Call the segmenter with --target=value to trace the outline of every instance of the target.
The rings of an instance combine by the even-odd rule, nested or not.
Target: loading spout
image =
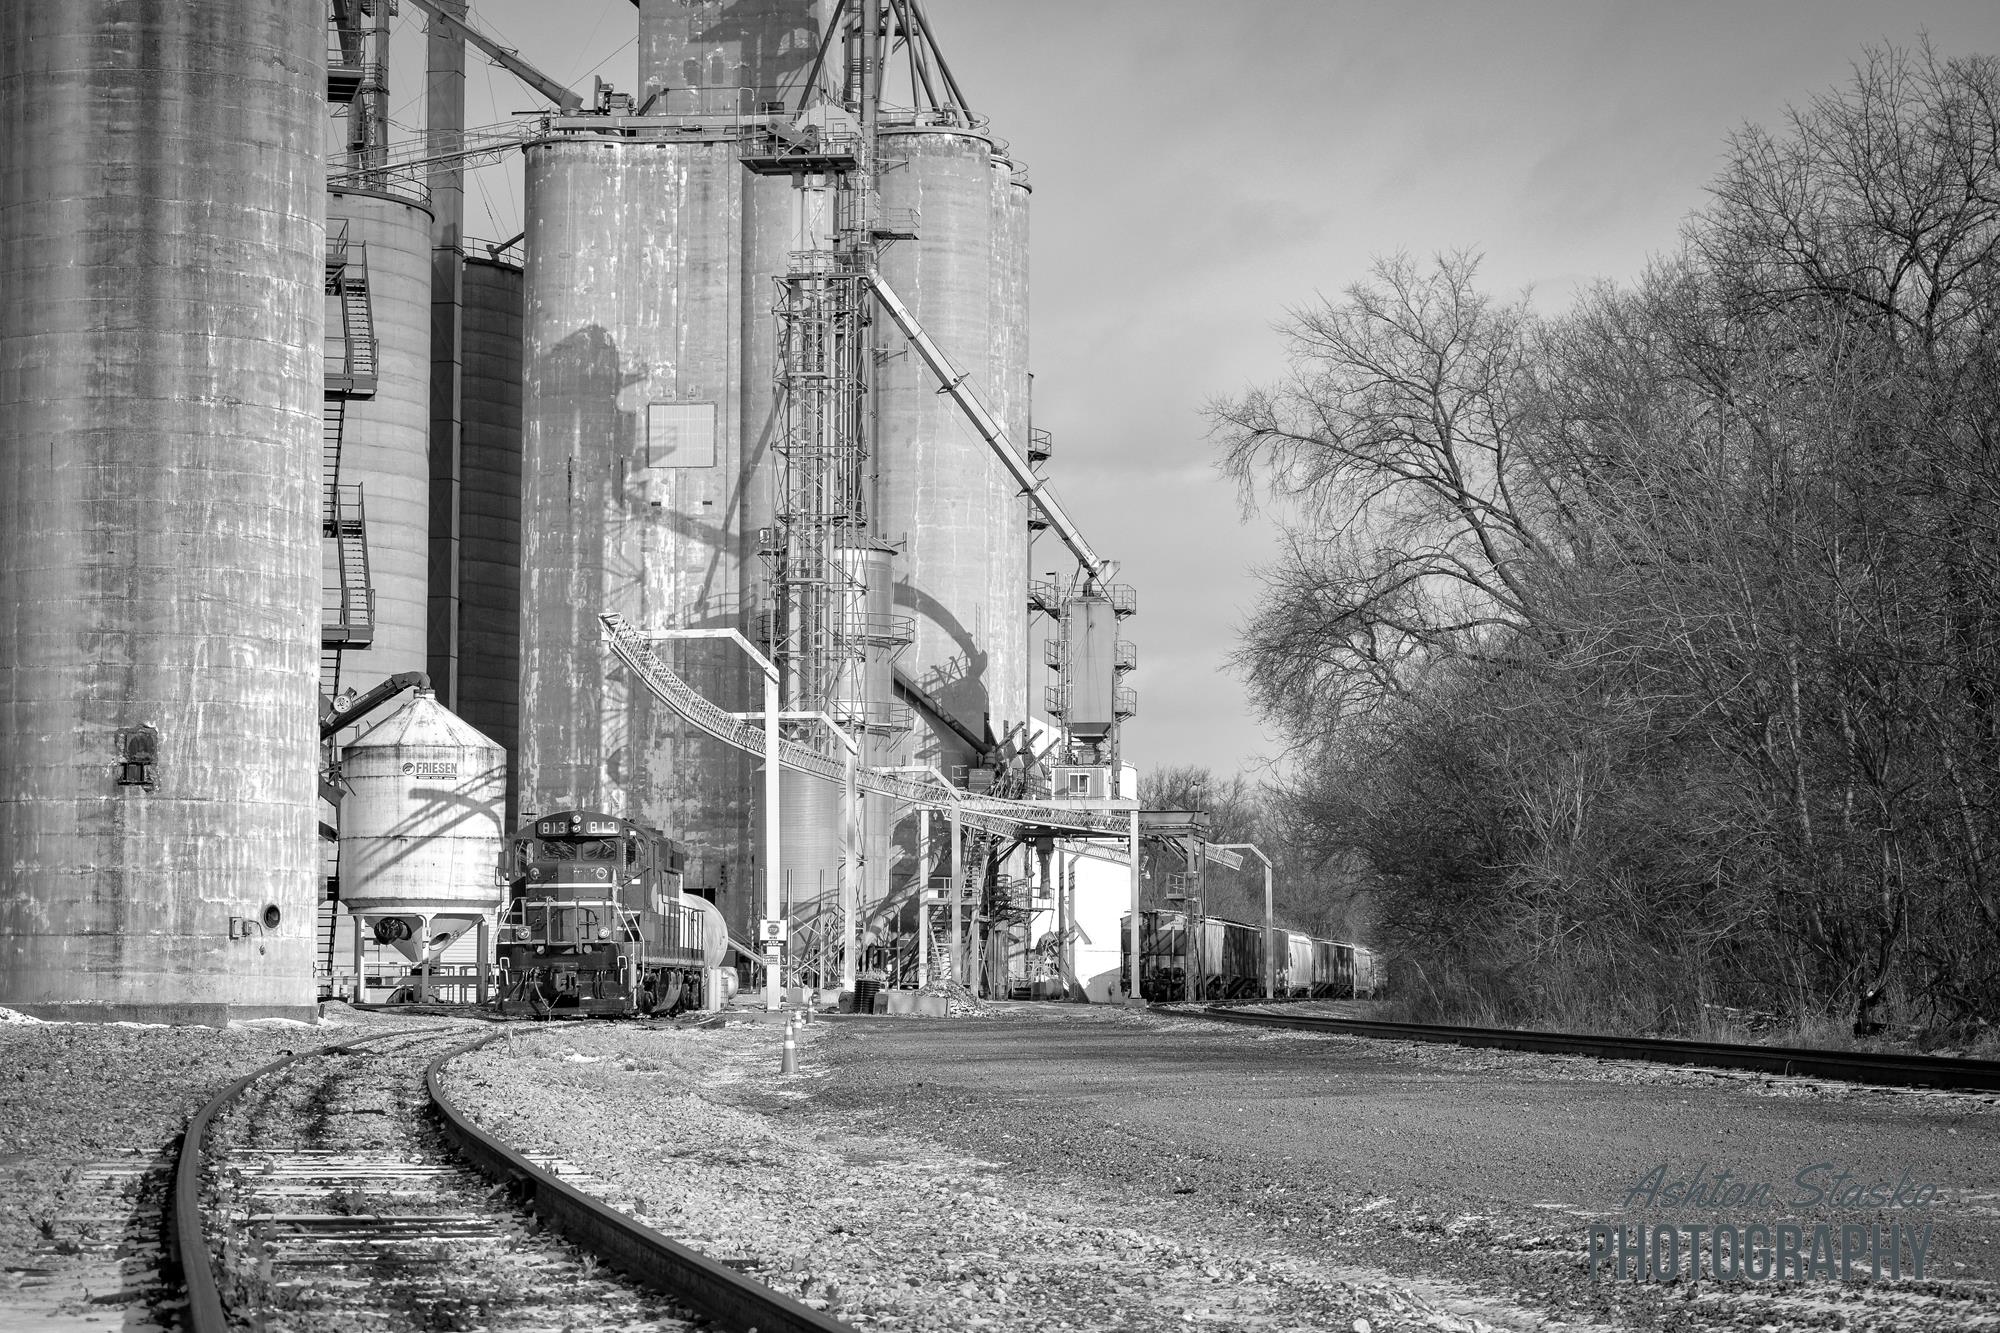
[[[894,689],[909,702],[942,723],[982,759],[991,754],[996,747],[988,743],[948,711],[935,697],[912,681],[898,668],[893,671]]]
[[[1004,429],[964,385],[965,376],[950,361],[880,275],[872,271],[862,274],[862,280],[938,381],[942,392],[947,392],[1068,547],[1091,581],[1102,582],[1110,576],[1109,564],[1096,554],[1058,502],[1045,490],[1046,480],[1035,475]]]
[[[320,738],[326,740],[341,730],[352,726],[408,688],[429,689],[430,677],[423,672],[408,672],[391,676],[349,701],[332,700],[328,703],[320,718]]]

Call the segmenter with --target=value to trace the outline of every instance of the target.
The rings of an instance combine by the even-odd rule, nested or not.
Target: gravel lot
[[[815,1023],[796,1079],[776,1078],[781,1028],[741,1021],[713,1031],[602,1024],[525,1025],[455,1069],[454,1087],[481,1119],[523,1148],[557,1152],[584,1172],[580,1182],[670,1232],[864,1328],[991,1330],[1645,1328],[2000,1329],[2000,1103],[1978,1095],[1867,1089],[1802,1080],[1227,1028],[1190,1018],[1060,1006],[1002,1005],[952,1021],[857,1019]],[[327,1025],[199,1029],[0,1022],[6,1131],[0,1134],[0,1330],[173,1327],[178,1305],[156,1282],[158,1211],[174,1138],[199,1102],[257,1064],[404,1019],[340,1013]],[[1708,1221],[1707,1214],[1623,1204],[1654,1165],[1783,1182],[1818,1161],[1893,1182],[1903,1170],[1943,1191],[1927,1209],[1766,1209],[1741,1221],[1930,1221],[1935,1236],[1925,1282],[1591,1283],[1582,1266],[1589,1222]]]
[[[39,1023],[0,1009],[0,1331],[124,1328],[128,1331],[174,1327],[183,1303],[158,1281],[160,1221],[177,1140],[192,1112],[236,1077],[281,1055],[354,1037],[362,1026],[400,1021],[343,1011],[318,1028],[278,1020],[218,1029],[124,1024]]]
[[[954,1021],[859,1019],[815,1024],[797,1079],[776,1079],[780,1029],[752,1024],[680,1032],[605,1025],[538,1026],[462,1063],[453,1085],[482,1119],[518,1144],[555,1150],[590,1173],[586,1184],[661,1228],[865,1327],[891,1329],[1097,1330],[1208,1327],[1279,1330],[1534,1327],[2000,1329],[2000,1109],[1991,1097],[1857,1088],[1791,1079],[1224,1028],[1198,1019],[1024,1004]],[[1765,1207],[1741,1223],[1908,1221],[1934,1224],[1925,1281],[1591,1283],[1582,1264],[1588,1222],[1707,1223],[1714,1213],[1623,1205],[1653,1166],[1791,1184],[1800,1169],[1831,1160],[1867,1182],[1906,1170],[1943,1191],[1925,1210]]]

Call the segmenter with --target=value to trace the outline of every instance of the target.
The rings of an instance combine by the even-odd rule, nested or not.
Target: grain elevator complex
[[[1031,415],[1028,173],[972,107],[919,0],[641,0],[637,88],[580,96],[482,34],[463,0],[18,1],[0,22],[0,1003],[37,1016],[194,1021],[311,1014],[321,997],[483,1001],[503,990],[514,830],[564,812],[601,811],[673,839],[681,892],[719,919],[710,1004],[734,984],[852,989],[858,976],[995,991],[1108,989],[1117,951],[1098,918],[1079,931],[1077,884],[1097,872],[1135,910],[1139,820],[1118,747],[1134,653],[1119,633],[1135,602],[1049,488],[1050,440]],[[465,173],[517,155],[525,177],[522,235],[484,240],[464,235]],[[497,61],[548,105],[504,128],[463,124],[467,57]],[[391,58],[398,9],[427,31],[423,64]],[[392,138],[391,93],[426,106],[421,140]]]

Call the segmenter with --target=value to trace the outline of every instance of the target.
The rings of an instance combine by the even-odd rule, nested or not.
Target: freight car
[[[501,1011],[610,1016],[669,1013],[701,1004],[705,968],[704,904],[680,894],[685,857],[682,846],[658,831],[605,812],[565,811],[536,819],[513,836],[508,854],[510,886],[497,940]]]
[[[1351,993],[1356,996],[1375,996],[1385,992],[1388,984],[1386,961],[1379,953],[1361,946],[1355,946],[1353,952],[1353,973]]]
[[[1379,955],[1363,947],[1274,928],[1266,942],[1263,929],[1218,917],[1196,917],[1193,921],[1182,911],[1158,909],[1140,913],[1140,976],[1136,993],[1148,1000],[1257,998],[1264,994],[1264,963],[1267,947],[1274,964],[1273,995],[1292,998],[1344,998],[1381,993],[1386,979]],[[1126,994],[1133,994],[1129,915],[1121,919],[1121,941]]]

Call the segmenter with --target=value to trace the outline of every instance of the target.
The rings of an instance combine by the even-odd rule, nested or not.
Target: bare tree
[[[1437,997],[1472,996],[1496,1017],[1550,1016],[1588,996],[1620,995],[1626,1024],[1694,1027],[1711,1002],[1792,1010],[1848,1004],[1864,1028],[1891,1002],[1912,1018],[2000,1017],[2000,330],[2000,63],[1919,51],[1869,53],[1846,88],[1808,102],[1781,133],[1739,132],[1709,209],[1688,221],[1685,247],[1630,290],[1598,289],[1558,320],[1480,296],[1472,259],[1387,260],[1341,300],[1291,313],[1287,378],[1211,408],[1223,469],[1286,538],[1235,659],[1257,701],[1294,741],[1294,777],[1273,807],[1302,856],[1338,866],[1373,904],[1386,942],[1423,964]]]
[[[1440,257],[1424,269],[1404,255],[1381,261],[1342,301],[1294,310],[1285,324],[1292,372],[1277,386],[1211,404],[1210,417],[1224,472],[1238,483],[1247,511],[1262,498],[1286,533],[1286,552],[1266,574],[1268,591],[1237,657],[1261,706],[1302,725],[1409,690],[1439,654],[1484,653],[1537,626],[1536,593],[1526,565],[1548,555],[1534,520],[1542,489],[1516,452],[1523,414],[1530,409],[1530,319],[1522,306],[1497,304],[1476,289],[1477,258],[1461,254]]]

